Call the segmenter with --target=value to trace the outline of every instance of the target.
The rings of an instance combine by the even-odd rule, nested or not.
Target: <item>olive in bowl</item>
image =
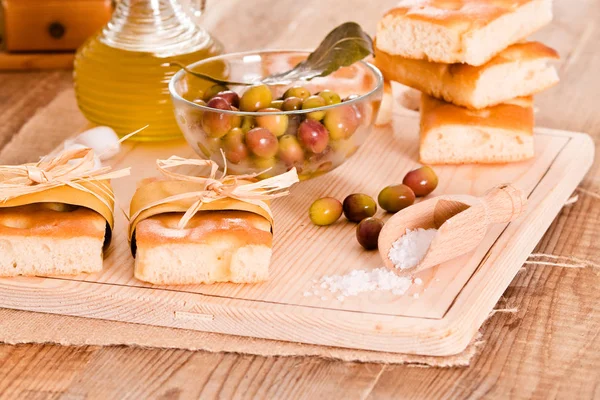
[[[382,95],[383,81],[380,72],[368,63],[360,61],[324,77],[316,78],[308,82],[298,81],[285,86],[270,86],[260,83],[250,86],[234,86],[216,85],[191,75],[182,70],[176,73],[169,85],[177,121],[187,141],[201,157],[209,158],[224,167],[227,162],[228,172],[235,174],[259,174],[259,178],[281,174],[295,167],[301,180],[322,175],[340,166],[365,142],[374,125]],[[258,81],[257,70],[266,75],[283,72],[291,68],[309,53],[293,51],[265,51],[256,53],[242,53],[219,56],[192,64],[187,68],[229,81]],[[216,64],[227,66],[221,69],[220,76],[211,68]]]

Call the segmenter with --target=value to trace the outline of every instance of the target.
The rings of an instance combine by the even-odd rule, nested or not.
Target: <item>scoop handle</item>
[[[524,192],[510,185],[506,184],[495,187],[487,192],[481,199],[486,211],[486,217],[490,223],[507,223],[519,217],[525,211],[526,207],[527,199]]]

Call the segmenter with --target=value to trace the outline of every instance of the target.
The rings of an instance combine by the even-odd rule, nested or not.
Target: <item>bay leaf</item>
[[[298,64],[291,70],[271,75],[256,82],[238,82],[215,78],[209,75],[191,70],[181,64],[173,62],[169,65],[180,67],[190,74],[217,84],[235,86],[244,86],[262,83],[269,85],[286,85],[299,80],[310,80],[316,77],[326,76],[345,66],[349,66],[373,53],[373,42],[370,36],[355,22],[346,22],[332,30],[319,45],[316,50],[309,54],[308,58]]]
[[[269,85],[276,84],[289,83],[299,80],[308,80],[318,77],[326,76],[345,66],[349,66],[373,53],[373,42],[370,36],[355,22],[346,22],[330,32],[317,48],[315,51],[310,54],[306,60],[301,62],[289,71],[277,74],[271,75],[262,80],[261,82]]]

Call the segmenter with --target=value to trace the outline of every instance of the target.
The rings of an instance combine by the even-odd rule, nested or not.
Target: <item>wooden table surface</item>
[[[281,398],[409,398],[414,399],[451,398],[566,398],[573,399],[600,398],[600,195],[600,170],[598,161],[580,187],[578,202],[562,210],[535,252],[581,258],[597,265],[584,268],[565,268],[526,264],[506,291],[499,306],[518,308],[515,314],[496,314],[484,326],[484,346],[469,368],[440,369],[338,362],[312,358],[268,358],[232,354],[118,347],[66,347],[55,345],[0,345],[0,398],[70,399],[157,398]],[[397,0],[252,0],[210,1],[205,25],[232,51],[268,48],[311,48],[334,26],[346,20],[357,20],[371,33],[384,10],[395,4]],[[555,22],[534,36],[558,50],[562,57],[560,64],[561,85],[536,97],[539,126],[586,132],[600,140],[600,0],[555,0]],[[61,91],[72,84],[71,71],[0,73],[0,149],[17,134],[22,125]]]

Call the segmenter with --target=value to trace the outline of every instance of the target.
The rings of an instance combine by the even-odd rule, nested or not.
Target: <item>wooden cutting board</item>
[[[528,193],[529,207],[525,215],[508,225],[493,227],[479,247],[468,255],[421,273],[422,285],[413,285],[406,295],[396,296],[388,292],[367,293],[340,301],[325,289],[317,296],[304,296],[323,275],[344,274],[354,269],[370,269],[382,266],[377,251],[365,252],[355,241],[355,225],[342,219],[331,227],[315,227],[308,219],[307,210],[313,200],[322,196],[333,196],[342,199],[350,193],[363,192],[375,197],[383,186],[400,182],[407,171],[417,166],[418,119],[411,115],[395,115],[394,128],[376,128],[366,143],[351,160],[331,173],[295,186],[290,197],[274,202],[275,227],[274,254],[271,267],[271,279],[266,283],[251,285],[223,284],[187,286],[152,286],[133,278],[133,261],[128,244],[125,218],[118,212],[112,243],[106,255],[104,270],[100,273],[71,277],[0,279],[0,307],[180,328],[323,345],[425,355],[449,355],[461,352],[472,339],[504,291],[592,164],[595,147],[590,137],[584,134],[540,128],[536,130],[536,158],[532,161],[508,165],[435,167],[441,181],[433,195],[448,194],[480,195],[494,185],[510,182]],[[110,162],[115,168],[133,166],[132,176],[113,183],[122,207],[126,209],[139,179],[156,175],[155,159],[176,155],[193,158],[192,150],[182,141],[154,144],[136,143],[124,145],[123,151]]]

